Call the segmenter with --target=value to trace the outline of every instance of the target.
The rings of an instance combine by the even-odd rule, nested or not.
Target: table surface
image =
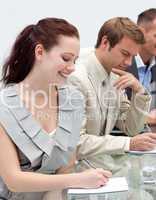
[[[125,159],[126,165],[124,165],[124,170],[120,173],[117,174],[117,176],[125,176],[127,180],[129,189],[128,191],[120,192],[109,193],[101,194],[94,194],[88,195],[90,194],[82,195],[70,195],[68,196],[68,200],[156,200],[156,184],[144,184],[141,178],[141,160],[144,155],[138,155],[127,153],[127,155],[125,155]],[[149,163],[155,161],[155,167],[156,165],[156,154],[150,155],[145,155],[149,157],[148,158]],[[156,125],[152,127],[152,131],[155,132],[156,132]]]
[[[140,166],[140,160],[142,156],[142,155],[127,154],[126,156],[127,168],[127,174],[124,174],[127,180],[129,189],[128,191],[120,192],[109,193],[101,194],[97,194],[73,195],[68,195],[68,200],[156,200],[156,184],[144,184],[141,179]],[[152,154],[154,155],[146,155],[151,157],[148,158],[151,159],[152,162],[154,159],[156,164],[156,154]]]

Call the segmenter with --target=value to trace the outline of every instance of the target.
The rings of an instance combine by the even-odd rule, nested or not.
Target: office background
[[[20,0],[5,0],[0,3],[0,59],[0,64],[1,66],[7,56],[12,45],[17,35],[26,25],[30,24],[35,23],[40,19],[46,17],[54,17],[65,18],[78,27],[80,33],[81,39],[81,47],[89,47],[94,45],[96,40],[98,30],[105,20],[115,16],[127,16],[136,22],[137,15],[144,10],[149,8],[156,7],[156,0],[100,0],[37,0],[28,0],[24,1]]]

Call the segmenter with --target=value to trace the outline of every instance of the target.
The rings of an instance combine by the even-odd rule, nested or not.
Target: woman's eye
[[[71,60],[69,58],[63,57],[62,58],[65,62],[69,62]]]

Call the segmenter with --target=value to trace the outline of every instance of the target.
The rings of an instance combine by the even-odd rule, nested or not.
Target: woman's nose
[[[70,64],[72,65],[68,65],[66,69],[68,73],[73,73],[71,72],[75,71],[75,67],[74,64]]]

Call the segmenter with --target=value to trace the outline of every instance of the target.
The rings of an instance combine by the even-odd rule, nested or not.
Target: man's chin
[[[115,67],[115,68],[125,71],[127,70],[127,66],[119,66]]]

